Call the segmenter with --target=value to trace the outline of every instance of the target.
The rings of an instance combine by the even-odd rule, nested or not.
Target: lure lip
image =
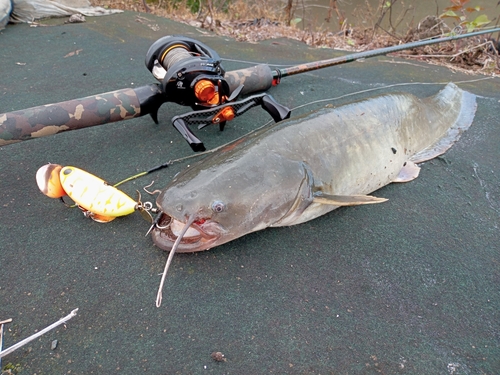
[[[190,226],[187,233],[183,236],[176,252],[181,253],[185,253],[194,252],[202,250],[207,250],[212,247],[215,242],[219,239],[224,230],[220,224],[210,219],[199,218]],[[172,224],[181,227],[185,225],[185,222],[180,221],[165,213],[163,213],[157,224],[151,233],[154,244],[163,250],[170,251],[178,237],[171,228]],[[191,236],[186,234],[191,233]]]
[[[67,194],[61,184],[59,174],[63,167],[58,164],[49,163],[44,165],[37,170],[35,178],[37,183],[38,187],[43,194],[51,198],[60,198],[67,195]]]

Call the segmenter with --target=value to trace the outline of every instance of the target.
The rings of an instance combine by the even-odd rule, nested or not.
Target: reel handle
[[[198,126],[198,130],[210,125],[219,124],[221,130],[223,130],[226,121],[242,115],[250,109],[259,105],[270,114],[275,122],[281,121],[290,117],[291,111],[286,107],[276,102],[272,96],[265,93],[260,93],[238,101],[230,102],[208,109],[195,111],[176,116],[172,120],[172,124],[179,132],[195,152],[206,151],[202,141],[191,131],[190,126]],[[229,116],[223,114],[229,112]]]

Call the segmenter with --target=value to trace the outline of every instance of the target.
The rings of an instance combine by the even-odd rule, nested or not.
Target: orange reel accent
[[[227,100],[227,96],[223,96],[221,98],[216,86],[214,83],[206,79],[202,79],[195,84],[194,88],[194,92],[196,97],[201,103],[211,105],[217,105],[223,103]]]
[[[203,79],[195,84],[194,91],[195,95],[197,99],[204,103],[214,104],[210,102],[213,101],[214,97],[217,97],[217,104],[218,102],[218,93],[216,92],[216,88],[214,84],[210,81],[205,79]]]
[[[231,107],[225,107],[215,116],[214,117],[212,121],[214,123],[220,123],[224,121],[230,121],[235,118],[235,113],[233,108]]]

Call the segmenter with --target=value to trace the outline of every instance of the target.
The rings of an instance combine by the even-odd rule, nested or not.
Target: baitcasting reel
[[[219,129],[223,130],[226,122],[231,120],[260,104],[273,118],[277,122],[289,117],[290,110],[276,102],[271,96],[265,93],[251,96],[241,100],[235,101],[242,94],[268,90],[272,81],[272,73],[267,65],[261,65],[243,70],[226,73],[222,66],[220,57],[214,50],[202,43],[191,38],[180,36],[166,36],[153,43],[146,54],[145,64],[154,76],[160,83],[160,89],[164,96],[164,101],[169,101],[192,107],[194,111],[183,115],[177,116],[172,119],[173,124],[190,145],[194,151],[204,151],[205,147],[189,128],[189,125],[198,125],[199,129],[212,124],[219,124]],[[157,122],[155,114],[152,118]]]
[[[147,67],[161,84],[162,91],[168,96],[167,100],[183,105],[198,107],[209,107],[222,104],[230,94],[229,86],[224,78],[225,72],[221,65],[220,58],[216,52],[206,45],[191,38],[174,36],[168,36],[160,39],[151,46],[147,53],[145,62]]]

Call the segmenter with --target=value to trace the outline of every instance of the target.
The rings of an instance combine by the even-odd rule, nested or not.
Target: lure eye
[[[225,210],[225,206],[223,202],[220,201],[216,201],[212,203],[212,211],[216,213],[219,213],[224,211]]]

